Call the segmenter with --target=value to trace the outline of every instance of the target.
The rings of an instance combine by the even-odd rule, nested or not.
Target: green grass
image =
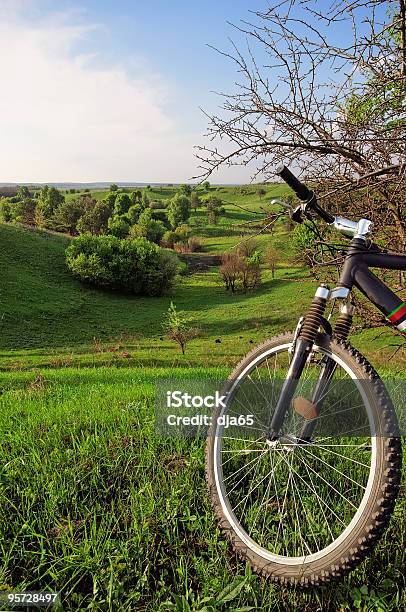
[[[405,556],[402,535],[406,529],[404,496],[398,504],[390,528],[367,561],[340,585],[309,591],[279,588],[253,574],[247,566],[236,558],[218,530],[206,495],[202,440],[162,438],[154,429],[154,386],[159,378],[226,376],[240,358],[262,340],[293,327],[314,293],[315,285],[304,270],[292,263],[290,239],[280,224],[273,235],[260,236],[261,249],[271,242],[281,255],[275,279],[265,270],[263,287],[249,294],[228,295],[219,283],[216,269],[180,278],[170,295],[160,298],[137,298],[93,290],[72,279],[64,264],[64,251],[70,238],[0,224],[0,267],[2,274],[0,301],[1,439],[0,513],[1,581],[6,588],[62,590],[65,610],[166,610],[176,597],[183,597],[194,611],[202,607],[199,602],[208,595],[220,603],[222,590],[235,580],[242,586],[231,603],[215,606],[221,611],[250,605],[254,610],[354,610],[359,599],[364,610],[399,610],[406,606],[403,575]],[[234,226],[255,217],[227,203],[227,213],[217,226],[194,225],[202,210],[193,215],[191,223],[204,238],[205,253],[221,253],[239,243],[241,229]],[[353,336],[353,342],[385,373],[403,372],[404,362],[399,354],[395,366],[388,362],[394,340],[392,333],[366,330]],[[161,325],[171,299],[201,330],[201,336],[189,344],[185,356],[163,335]],[[283,186],[269,186],[269,195],[260,202],[255,193],[240,197],[227,187],[217,189],[220,198],[258,211],[268,197],[276,197]],[[150,199],[168,198],[165,188]]]
[[[157,378],[219,375],[222,369],[100,368],[69,368],[32,372],[7,373],[4,377],[4,392],[1,399],[2,501],[0,508],[0,537],[2,556],[2,583],[21,589],[50,589],[63,591],[65,610],[88,609],[92,601],[99,610],[166,610],[165,601],[174,601],[174,594],[195,597],[217,596],[233,579],[245,579],[244,587],[233,603],[235,607],[252,605],[254,610],[293,609],[352,609],[360,586],[365,585],[372,603],[381,602],[381,609],[398,610],[402,608],[402,570],[406,556],[399,537],[406,529],[404,512],[399,504],[389,530],[369,559],[340,585],[312,591],[279,588],[253,574],[230,550],[217,528],[206,494],[203,459],[203,441],[196,439],[167,439],[156,434],[154,426],[153,391]]]

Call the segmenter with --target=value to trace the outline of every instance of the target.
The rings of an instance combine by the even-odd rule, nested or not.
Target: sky
[[[2,82],[0,97],[0,182],[93,182],[98,181],[185,182],[198,173],[194,146],[205,143],[206,118],[200,108],[214,112],[221,102],[215,91],[234,91],[237,76],[233,64],[208,47],[228,48],[228,37],[239,38],[229,21],[251,18],[250,9],[260,10],[268,6],[266,0],[126,0],[0,0],[0,71]],[[250,168],[223,169],[212,177],[214,182],[247,182],[250,178]]]

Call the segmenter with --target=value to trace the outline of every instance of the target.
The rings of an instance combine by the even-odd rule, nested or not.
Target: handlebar
[[[299,180],[285,165],[281,163],[275,169],[275,173],[279,175],[291,188],[296,194],[300,200],[305,201],[310,200],[313,193],[308,189],[306,185]]]
[[[300,206],[301,212],[305,213],[309,208],[317,214],[327,223],[330,224],[334,223],[335,217],[325,210],[317,203],[317,199],[313,191],[309,190],[307,186],[298,179],[285,165],[281,163],[275,169],[275,173],[279,175],[292,189],[296,194],[303,204]],[[295,220],[299,220],[300,215],[296,215]]]

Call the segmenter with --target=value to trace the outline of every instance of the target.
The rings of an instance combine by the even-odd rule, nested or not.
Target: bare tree
[[[219,114],[209,116],[208,136],[213,145],[197,148],[202,171],[200,178],[206,178],[221,166],[253,164],[253,178],[274,179],[273,167],[282,160],[315,184],[325,207],[342,212],[348,211],[374,220],[387,246],[406,251],[405,191],[406,183],[406,0],[336,0],[330,5],[313,0],[283,0],[264,12],[252,12],[252,19],[233,26],[248,39],[245,53],[232,42],[232,52],[218,51],[235,63],[241,79],[234,93],[220,93],[223,103]],[[337,44],[336,30],[353,32],[341,46]]]

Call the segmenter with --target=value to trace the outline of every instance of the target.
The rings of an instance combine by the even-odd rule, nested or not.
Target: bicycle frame
[[[406,336],[406,304],[386,285],[369,270],[370,267],[381,269],[388,269],[406,271],[406,255],[391,253],[383,253],[366,248],[365,244],[358,240],[353,240],[343,266],[338,286],[346,288],[350,291],[355,286],[393,323]]]
[[[347,300],[351,290],[356,287],[375,305],[402,334],[406,337],[406,304],[397,295],[369,270],[369,267],[397,270],[401,271],[406,270],[406,255],[391,253],[383,253],[374,245],[358,238],[352,239],[341,273],[338,286],[331,291],[325,286],[320,286],[316,292],[316,298]],[[299,335],[298,341],[294,343],[294,351],[288,374],[281,391],[270,426],[270,438],[274,439],[278,437],[287,410],[293,398],[299,380],[307,360],[311,354],[312,344],[305,340],[301,340]],[[335,366],[333,360],[327,359],[324,364],[313,393],[312,402],[318,414],[327,389],[335,371]],[[316,425],[316,418],[304,424],[298,438],[300,442],[307,442],[313,433]]]

